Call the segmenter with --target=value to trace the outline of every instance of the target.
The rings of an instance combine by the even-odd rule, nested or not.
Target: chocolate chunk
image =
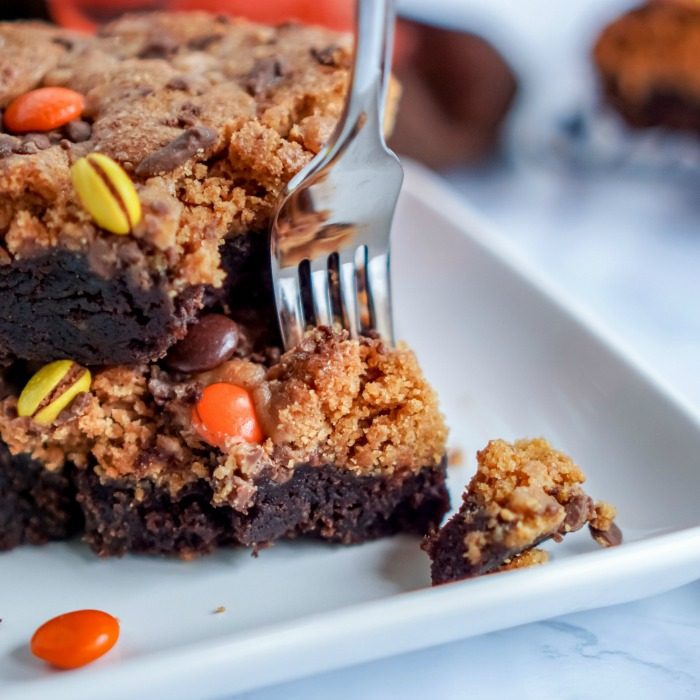
[[[23,141],[20,145],[16,147],[14,153],[22,155],[33,155],[38,153],[39,149],[36,144],[31,141]]]
[[[213,129],[201,125],[187,130],[167,145],[143,159],[135,169],[135,174],[140,177],[148,178],[161,173],[170,172],[198,153],[202,152],[217,141],[218,133]]]
[[[621,530],[615,523],[611,523],[610,527],[606,530],[600,530],[589,525],[590,532],[594,540],[601,546],[606,548],[620,545],[623,540],[623,536]]]
[[[66,137],[71,141],[75,143],[81,143],[91,139],[92,129],[90,124],[84,120],[76,119],[65,125],[64,130]]]
[[[577,531],[593,517],[594,513],[594,505],[592,499],[583,492],[572,497],[565,505],[566,517],[561,529],[561,534]]]
[[[4,158],[14,153],[16,149],[20,144],[19,139],[9,135],[5,134],[0,134],[0,158]]]
[[[206,316],[188,330],[186,337],[173,346],[166,357],[165,363],[169,368],[186,373],[200,372],[214,368],[232,357],[238,345],[239,337],[239,329],[237,324],[226,316],[219,314],[211,314]]]
[[[310,52],[313,58],[322,65],[330,67],[340,67],[342,55],[341,49],[336,45],[331,45],[322,49],[312,48]]]
[[[30,144],[34,144],[38,150],[44,150],[50,147],[51,143],[49,138],[46,134],[40,133],[30,133],[25,136],[23,141],[23,145]]]
[[[60,46],[68,50],[72,50],[73,46],[74,46],[74,42],[67,38],[62,36],[56,36],[51,39],[52,43]]]
[[[206,50],[211,45],[216,42],[221,41],[223,35],[217,34],[211,34],[207,35],[192,38],[186,45],[192,50]]]
[[[275,58],[271,57],[257,60],[247,77],[245,84],[247,90],[253,97],[264,93],[276,84],[285,74],[285,70],[280,60]]]
[[[163,36],[153,37],[143,46],[138,54],[138,58],[145,59],[164,59],[169,57],[176,53],[179,47],[177,40],[167,35],[161,35]]]
[[[191,77],[187,76],[175,76],[166,83],[165,87],[169,89],[176,90],[189,91],[191,87],[193,82]]]

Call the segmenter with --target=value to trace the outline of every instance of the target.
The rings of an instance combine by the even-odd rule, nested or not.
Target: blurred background
[[[634,351],[700,405],[700,233],[698,229],[700,161],[700,3],[689,0],[653,0],[647,4],[625,0],[581,0],[575,3],[541,0],[518,3],[511,0],[401,0],[394,66],[403,86],[402,106],[391,143],[398,152],[439,171],[536,267],[615,330]],[[6,0],[0,4],[1,18],[42,17],[86,31],[124,11],[137,9],[198,8],[243,15],[266,23],[294,19],[345,29],[352,28],[353,0]]]

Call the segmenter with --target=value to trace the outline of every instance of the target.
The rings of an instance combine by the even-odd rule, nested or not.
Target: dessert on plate
[[[627,12],[606,26],[596,41],[593,58],[606,101],[614,109],[633,127],[646,127],[661,126],[700,134],[700,82],[698,70],[700,59],[700,4],[692,0],[652,0]]]
[[[192,556],[226,545],[264,546],[277,539],[308,535],[349,544],[396,532],[425,533],[437,526],[449,506],[445,482],[445,427],[435,395],[407,346],[390,347],[377,338],[350,339],[342,332],[326,328],[311,329],[299,346],[282,353],[268,274],[267,226],[283,185],[323,147],[342,109],[350,62],[349,37],[326,30],[292,24],[270,27],[198,13],[122,17],[90,37],[38,23],[0,24],[0,105],[3,109],[0,157],[0,360],[3,375],[0,414],[0,548],[65,538],[79,532],[95,551],[104,556],[132,551]]]
[[[548,539],[558,540],[588,524],[592,535],[601,546],[611,546],[621,543],[622,536],[614,520],[616,513],[614,507],[604,502],[595,502],[586,494],[581,485],[585,480],[583,472],[568,456],[554,449],[545,439],[519,440],[512,444],[502,440],[493,440],[477,454],[477,470],[464,493],[461,508],[443,527],[426,538],[424,546],[432,561],[431,572],[433,585],[488,573],[545,563],[549,556],[536,546]]]

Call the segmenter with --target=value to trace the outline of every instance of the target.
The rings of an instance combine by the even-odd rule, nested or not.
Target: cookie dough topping
[[[61,412],[68,407],[79,394],[89,391],[91,386],[91,373],[71,360],[59,360],[46,365],[33,375],[22,391],[17,402],[17,412],[20,417],[31,417],[37,423],[41,425],[49,425],[54,422]]]
[[[71,169],[71,174],[73,185],[83,205],[99,226],[113,233],[122,235],[130,233],[142,217],[141,206],[135,187],[127,174],[120,165],[109,157],[101,153],[93,153],[75,162]]]

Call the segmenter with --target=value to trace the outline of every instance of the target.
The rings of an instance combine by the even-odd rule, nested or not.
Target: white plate
[[[617,504],[627,544],[614,550],[599,551],[584,531],[570,537],[555,547],[550,565],[430,589],[428,561],[413,538],[397,538],[351,548],[304,542],[281,544],[253,559],[246,551],[225,552],[190,563],[134,557],[100,561],[79,544],[20,549],[0,557],[0,692],[2,700],[86,700],[149,696],[175,699],[209,698],[564,613],[631,600],[676,586],[700,576],[700,468],[700,422],[695,414],[590,321],[509,254],[492,231],[431,175],[410,165],[398,219],[395,246],[395,286],[399,330],[415,347],[426,371],[438,389],[452,429],[451,442],[468,456],[468,467],[451,470],[450,480],[455,502],[473,467],[473,453],[491,438],[543,435],[576,458],[588,475],[591,494]],[[121,618],[122,640],[108,656],[78,672],[52,673],[30,657],[26,642],[37,625],[61,611],[98,607]],[[226,613],[212,614],[217,606],[226,606]]]

